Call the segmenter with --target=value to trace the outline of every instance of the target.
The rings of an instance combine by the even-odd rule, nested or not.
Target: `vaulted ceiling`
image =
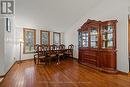
[[[62,29],[66,29],[70,27],[75,23],[83,16],[88,12],[102,1],[103,0],[15,0],[16,2],[16,20],[16,24],[20,26],[28,25],[32,23],[40,26],[48,26],[52,28]]]

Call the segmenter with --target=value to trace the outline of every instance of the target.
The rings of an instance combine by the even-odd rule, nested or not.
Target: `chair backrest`
[[[37,45],[34,45],[34,49],[36,53],[37,52],[39,47],[39,44],[35,44]]]
[[[62,45],[59,45],[59,50],[64,50],[65,49],[65,45],[64,44],[60,44]]]
[[[53,45],[55,44],[51,45],[50,46],[50,51],[49,49],[50,54],[56,54],[57,52],[57,45]]]
[[[44,46],[44,51],[48,51],[49,49],[49,45],[46,45],[42,44],[43,48]]]
[[[48,46],[43,46],[42,44],[42,54],[45,56],[47,56],[48,48]]]
[[[37,52],[42,51],[42,46],[38,44],[37,43],[34,47],[36,53]]]
[[[72,45],[71,43],[68,47],[68,49],[73,49],[74,47],[73,43]]]
[[[39,55],[37,56],[46,56],[46,52],[48,51],[46,51],[47,49],[48,48],[42,45],[36,44],[35,47],[35,53]]]
[[[51,45],[50,46],[50,50],[57,50],[57,45],[53,45],[55,44]]]
[[[43,55],[43,52],[44,50],[42,45],[38,45],[38,49],[37,50],[38,54]]]

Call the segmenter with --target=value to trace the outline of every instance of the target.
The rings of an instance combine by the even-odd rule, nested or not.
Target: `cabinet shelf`
[[[112,42],[114,40],[110,40],[106,39],[108,40],[104,40],[102,41]]]
[[[99,42],[96,40],[92,40],[89,42]]]
[[[92,36],[99,36],[96,34],[97,35],[91,34],[89,35]]]
[[[105,34],[112,34],[114,32],[102,32],[103,36]]]

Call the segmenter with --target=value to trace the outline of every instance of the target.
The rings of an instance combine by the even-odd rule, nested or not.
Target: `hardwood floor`
[[[56,64],[56,63],[48,65],[35,65],[33,61],[25,61],[20,64],[15,64],[14,66],[7,75],[4,80],[0,85],[0,87],[130,87],[130,77],[126,75],[114,74],[108,74],[97,71],[88,67],[77,63],[77,61],[69,59],[70,60],[65,60],[60,62],[60,64]]]

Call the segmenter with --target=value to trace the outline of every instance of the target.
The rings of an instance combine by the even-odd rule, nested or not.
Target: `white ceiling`
[[[33,23],[37,25],[44,26],[48,26],[53,28],[66,29],[70,27],[80,19],[85,14],[93,8],[102,1],[100,0],[15,0],[16,2],[16,20],[17,25],[22,25],[23,23],[23,27],[25,24],[27,19],[30,23]]]

